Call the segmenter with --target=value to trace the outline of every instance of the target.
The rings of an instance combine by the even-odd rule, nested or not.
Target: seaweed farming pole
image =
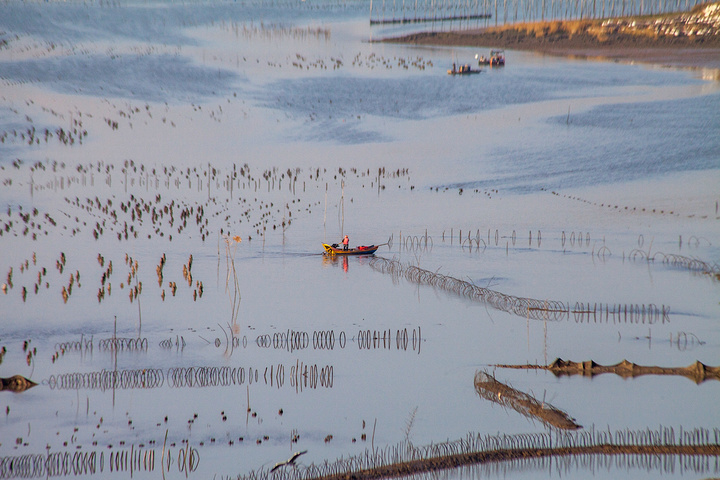
[[[440,458],[426,458],[373,467],[350,474],[346,473],[333,474],[317,477],[309,477],[318,480],[346,480],[351,478],[357,480],[371,480],[385,478],[394,478],[436,471],[441,468],[447,469],[470,465],[505,462],[519,459],[590,455],[665,455],[706,456],[710,457],[720,455],[720,446],[716,445],[688,446],[664,445],[652,446],[613,445],[576,446],[545,448],[513,449],[500,449],[496,450],[470,453],[461,453],[446,455]]]
[[[341,237],[345,236],[344,235],[344,180],[342,180],[341,183],[341,189],[342,187],[341,196]]]
[[[564,431],[510,435],[504,434],[490,435],[470,434],[464,439],[418,447],[406,442],[380,449],[374,446],[357,456],[317,465],[301,466],[283,472],[282,480],[365,480],[402,477],[472,465],[484,465],[553,457],[576,458],[583,462],[591,456],[647,456],[658,457],[675,456],[694,457],[693,461],[683,463],[683,467],[689,467],[688,471],[707,473],[708,461],[720,455],[720,428],[698,428],[687,430],[681,427],[677,433],[673,427],[661,427],[657,430],[596,430],[594,426],[586,430]],[[276,478],[271,470],[263,468],[244,476],[237,476],[238,480],[269,480]],[[673,460],[663,458],[663,464],[670,467],[669,471],[673,471]]]
[[[439,21],[471,20],[480,19],[487,19],[491,18],[491,14],[469,14],[467,15],[451,15],[439,17],[428,16],[412,18],[397,18],[370,20],[370,25],[381,24],[406,24],[421,23]]]
[[[484,25],[488,26],[494,16],[494,26],[524,22],[563,20],[594,19],[619,16],[627,16],[676,12],[687,10],[699,4],[702,0],[541,0],[483,0],[481,4],[480,0],[429,0],[409,2],[395,0],[385,13],[385,0],[382,3],[382,13],[375,11],[379,8],[375,1],[371,0],[370,11],[370,24],[411,24],[429,22],[438,22],[442,30],[446,22],[460,22],[460,28],[469,27],[472,20],[485,20]]]
[[[383,0],[382,15],[376,14],[374,19],[374,5],[373,0],[370,1],[370,25],[397,24],[408,24],[432,22],[457,21],[467,21],[468,25],[471,20],[487,19],[492,18],[490,14],[471,10],[469,0],[458,0],[454,3],[444,2],[439,8],[435,0],[430,0],[430,5],[428,5],[426,0],[424,7],[421,6],[419,11],[418,0],[414,1],[413,5],[407,8],[405,0],[402,1],[399,12],[395,1],[393,2],[392,13],[387,19],[385,15],[385,0]],[[479,2],[477,1],[479,11]],[[441,10],[440,14],[437,10]]]
[[[599,0],[483,0],[483,12],[494,12],[495,26],[525,22],[564,20],[577,20],[622,17],[641,15],[658,15],[668,13],[687,11],[700,4],[702,0]]]

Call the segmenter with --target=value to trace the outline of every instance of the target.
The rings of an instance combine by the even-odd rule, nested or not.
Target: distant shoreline
[[[421,45],[462,46],[532,51],[553,55],[620,61],[648,63],[675,67],[720,69],[720,3],[706,5],[691,12],[663,16],[594,20],[551,21],[501,26],[470,30],[442,32],[425,32],[383,39],[383,42]],[[678,32],[677,24],[686,29],[696,27],[688,33]],[[663,24],[664,30],[658,31],[659,21]],[[710,14],[705,13],[708,9],[712,9]]]

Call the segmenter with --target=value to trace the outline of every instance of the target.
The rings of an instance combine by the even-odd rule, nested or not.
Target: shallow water
[[[4,3],[0,109],[1,282],[9,287],[0,297],[0,376],[22,375],[40,384],[22,393],[0,392],[2,461],[81,455],[98,470],[71,471],[81,477],[106,476],[118,454],[140,458],[142,466],[114,465],[111,477],[235,476],[273,465],[302,449],[301,466],[410,441],[418,446],[479,434],[544,432],[543,424],[479,398],[472,381],[477,370],[487,369],[503,382],[567,412],[587,429],[718,428],[718,381],[696,384],[685,377],[556,377],[550,373],[496,368],[496,364],[546,364],[557,358],[613,364],[625,359],[641,365],[684,366],[696,361],[720,366],[718,283],[692,268],[696,259],[717,273],[720,166],[719,122],[720,88],[692,72],[507,52],[508,66],[463,79],[446,75],[451,61],[470,62],[478,49],[413,47],[367,43],[383,33],[368,30],[365,5],[334,3],[258,5],[226,3],[132,5],[36,4]],[[376,255],[457,278],[502,294],[564,304],[574,312],[540,320],[380,272],[368,258],[329,259],[321,255],[320,242],[335,243],[346,232],[356,244],[385,243]],[[707,467],[685,468],[681,458],[664,464],[583,459],[455,470],[449,477],[503,476],[541,478],[562,476],[717,475],[716,458]],[[192,254],[192,282],[182,276]],[[161,283],[156,271],[165,255]]]

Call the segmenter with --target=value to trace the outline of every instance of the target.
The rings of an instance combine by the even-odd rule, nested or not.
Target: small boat
[[[504,50],[492,50],[489,57],[482,56],[476,55],[475,58],[478,59],[478,66],[488,65],[492,67],[503,66],[505,65],[505,59]]]
[[[504,66],[505,64],[505,58],[504,51],[502,50],[495,50],[491,51],[490,63],[491,67],[498,66]]]
[[[481,70],[475,70],[471,68],[469,64],[458,66],[454,63],[453,64],[452,69],[447,70],[448,75],[461,75],[474,74],[481,73]]]
[[[337,244],[333,244],[331,245],[323,243],[326,255],[371,255],[375,253],[380,246],[375,245],[363,246],[358,246],[354,248],[349,248],[348,250],[344,250],[343,247]]]

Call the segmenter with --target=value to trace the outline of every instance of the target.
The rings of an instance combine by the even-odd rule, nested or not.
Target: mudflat
[[[705,10],[651,17],[591,20],[548,21],[490,27],[472,30],[416,33],[394,38],[385,39],[386,42],[425,45],[466,46],[533,51],[554,55],[604,59],[618,61],[633,61],[679,67],[720,69],[720,35],[715,9],[710,16]]]

